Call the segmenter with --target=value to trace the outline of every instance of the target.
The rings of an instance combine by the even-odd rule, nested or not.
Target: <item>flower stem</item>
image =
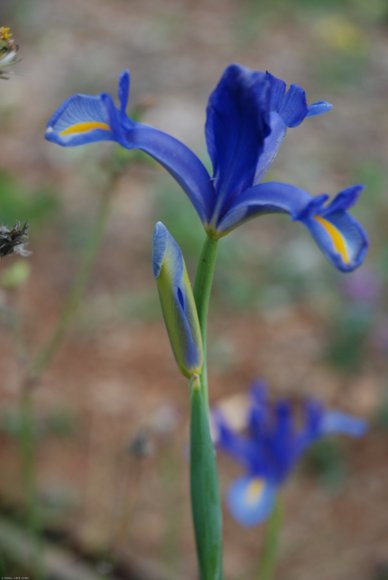
[[[283,512],[281,498],[279,493],[274,508],[266,524],[264,539],[264,544],[261,556],[259,569],[258,580],[273,580],[277,559],[280,541],[280,533],[283,516]]]
[[[216,260],[217,241],[207,237],[203,248],[198,267],[194,288],[194,292],[201,329],[204,352],[204,364],[200,377],[194,377],[191,381],[191,447],[190,452],[191,498],[197,551],[201,580],[222,580],[223,576],[222,561],[222,518],[216,460],[213,444],[210,433],[207,378],[206,351],[207,325],[207,318],[212,284]]]
[[[201,388],[207,407],[208,405],[208,391],[207,368],[207,322],[210,298],[217,256],[218,240],[212,238],[207,236],[204,243],[198,266],[194,287],[194,296],[196,303],[202,336],[204,357],[204,363],[201,378]]]

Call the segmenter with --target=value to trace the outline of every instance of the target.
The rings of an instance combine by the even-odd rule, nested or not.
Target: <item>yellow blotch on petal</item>
[[[246,502],[250,505],[257,503],[263,491],[264,487],[264,480],[259,478],[254,478],[249,484],[246,491]]]
[[[340,254],[345,264],[350,262],[348,251],[344,237],[342,235],[334,225],[327,220],[318,215],[313,218],[320,223],[330,238],[336,251]]]
[[[83,133],[93,130],[98,129],[109,131],[110,129],[109,125],[103,122],[93,121],[88,122],[83,122],[77,123],[67,128],[60,132],[60,135],[63,136],[74,134]]]

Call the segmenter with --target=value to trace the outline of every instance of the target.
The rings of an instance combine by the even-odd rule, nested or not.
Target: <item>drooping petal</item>
[[[287,213],[294,219],[313,198],[308,193],[297,187],[287,184],[275,182],[266,182],[255,186],[247,190],[240,195],[238,200],[228,212],[222,216],[217,225],[217,231],[224,234],[233,229],[248,219],[262,214],[273,213]]]
[[[201,332],[195,303],[190,283],[181,251],[177,243],[162,223],[158,222],[155,227],[153,242],[153,272],[157,283],[162,310],[171,345],[179,368],[186,377],[191,377],[195,374],[199,374],[202,368],[203,358]]]
[[[356,201],[363,186],[355,186],[339,193],[329,206],[319,208],[305,217],[297,217],[309,230],[320,248],[334,265],[341,271],[349,272],[360,266],[364,259],[368,248],[368,237],[362,226],[347,211]]]
[[[112,99],[106,94],[104,99],[102,94],[96,96],[77,94],[66,100],[52,116],[49,120],[45,135],[46,139],[62,146],[75,146],[98,141],[107,140],[114,140],[115,136],[110,125],[109,112],[106,103],[106,98]]]
[[[104,140],[112,140],[129,149],[140,149],[150,155],[169,171],[189,197],[202,221],[207,224],[210,219],[213,206],[214,208],[215,193],[209,174],[200,160],[191,150],[182,143],[169,135],[144,124],[135,122],[125,114],[129,95],[130,79],[128,71],[124,71],[121,75],[119,81],[118,94],[120,105],[119,110],[110,95],[102,94],[94,96],[86,95],[75,95],[66,100],[51,118],[46,131],[46,138],[62,146],[74,146]]]
[[[323,414],[320,425],[321,435],[338,434],[344,434],[355,437],[361,437],[367,432],[367,422],[359,418],[348,415],[339,411],[328,411]]]
[[[359,266],[365,258],[368,246],[368,239],[365,231],[359,223],[346,210],[355,203],[362,186],[355,186],[342,192],[325,208],[324,203],[329,198],[326,194],[314,197],[301,189],[288,184],[273,182],[267,182],[249,189],[240,195],[238,202],[222,217],[216,228],[219,235],[224,235],[248,219],[267,213],[288,213],[292,219],[303,223],[309,230],[321,250],[338,269],[345,272],[350,272]]]
[[[213,166],[213,173],[217,197],[217,203],[213,213],[215,219],[232,197],[236,197],[240,192],[252,185],[258,161],[264,145],[264,139],[269,134],[268,117],[268,84],[263,74],[254,72],[238,65],[230,65],[225,71],[219,83],[209,98],[205,130],[208,149]]]
[[[215,192],[208,172],[198,157],[187,147],[182,143],[168,134],[143,124],[138,123],[128,130],[125,138],[127,148],[138,148],[150,155],[160,163],[175,179],[189,197],[201,220],[205,224],[209,222],[215,198]]]
[[[269,516],[272,511],[278,490],[277,485],[266,480],[253,477],[245,477],[235,481],[230,488],[228,494],[228,506],[234,518],[240,523],[246,526],[252,526],[264,521]]]

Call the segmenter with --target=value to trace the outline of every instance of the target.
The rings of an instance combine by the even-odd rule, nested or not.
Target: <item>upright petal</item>
[[[162,223],[158,222],[155,227],[153,242],[153,272],[157,283],[162,310],[171,345],[179,368],[186,377],[191,377],[195,374],[199,374],[202,368],[203,358],[201,332],[195,303],[190,283],[181,251],[177,243]]]
[[[269,167],[276,156],[286,134],[287,128],[292,128],[301,124],[306,117],[319,115],[331,110],[332,106],[325,101],[320,101],[308,106],[306,94],[304,89],[295,84],[291,84],[288,90],[285,82],[277,78],[267,71],[266,76],[270,86],[270,134],[266,137],[263,151],[257,166],[254,181],[254,185],[259,182]]]
[[[252,526],[264,521],[272,512],[278,489],[277,485],[266,480],[254,477],[244,477],[235,481],[229,489],[228,498],[228,506],[234,518],[243,525],[248,526]]]
[[[231,65],[225,71],[218,85],[209,98],[205,130],[208,149],[213,165],[213,173],[217,195],[216,206],[213,213],[215,219],[231,198],[235,198],[240,192],[252,185],[258,161],[264,145],[264,140],[269,132],[267,113],[268,109],[268,84],[263,74],[254,72],[238,65]]]

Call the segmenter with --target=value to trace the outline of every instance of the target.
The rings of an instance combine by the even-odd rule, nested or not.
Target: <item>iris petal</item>
[[[47,139],[63,146],[74,146],[97,141],[114,139],[109,120],[109,114],[107,108],[101,95],[95,96],[78,94],[67,99],[51,118],[48,123],[46,134]]]
[[[343,210],[331,214],[323,216],[318,215],[306,220],[301,220],[307,227],[322,251],[333,264],[340,270],[344,272],[349,272],[360,266],[364,259],[368,248],[368,239],[365,231],[359,223],[349,214]]]
[[[235,519],[240,523],[247,526],[252,526],[263,521],[269,516],[272,511],[276,497],[278,487],[274,484],[262,479],[253,477],[245,477],[235,481],[229,489],[228,498],[228,505],[231,512]]]
[[[328,411],[323,414],[320,427],[321,435],[336,434],[346,434],[355,437],[360,437],[364,435],[367,429],[367,422],[363,420],[346,414],[339,411]]]
[[[262,214],[273,213],[287,213],[294,219],[312,199],[311,195],[301,189],[291,185],[277,182],[266,182],[255,186],[247,190],[240,195],[238,200],[234,205],[222,218],[217,226],[217,231],[226,233],[239,225],[248,219]]]
[[[268,109],[268,84],[264,75],[249,70],[238,65],[231,65],[225,71],[219,83],[209,98],[205,131],[209,154],[212,161],[215,186],[217,193],[217,204],[213,213],[215,220],[221,210],[225,212],[225,207],[242,191],[252,184],[255,174],[258,161],[264,146],[264,140],[269,132],[267,113]]]
[[[215,197],[214,189],[209,174],[200,160],[191,150],[182,143],[168,134],[143,124],[138,123],[132,129],[127,130],[125,146],[129,148],[138,148],[150,155],[160,163],[176,180],[189,197],[201,220],[205,223],[209,221]]]

